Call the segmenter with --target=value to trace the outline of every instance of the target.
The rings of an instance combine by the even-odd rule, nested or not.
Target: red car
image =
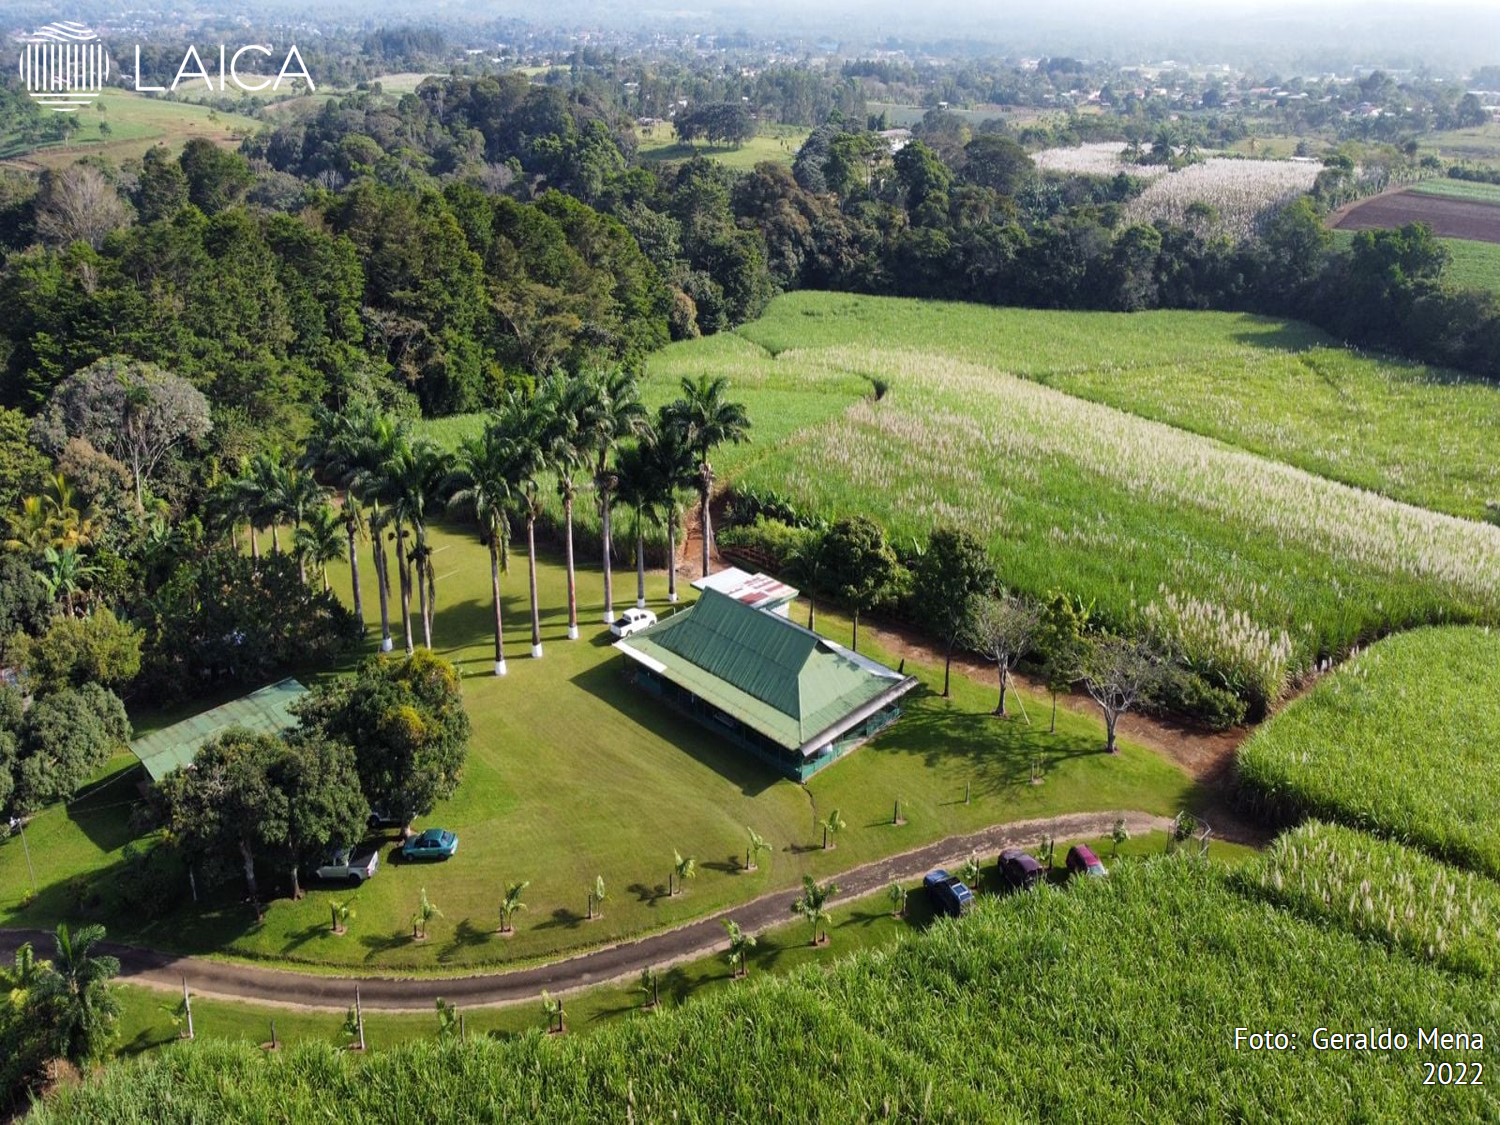
[[[1073,875],[1083,874],[1094,877],[1107,877],[1107,870],[1092,849],[1085,845],[1073,845],[1067,850],[1065,865],[1069,873]]]

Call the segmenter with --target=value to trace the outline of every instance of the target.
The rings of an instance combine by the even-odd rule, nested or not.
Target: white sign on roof
[[[735,567],[730,567],[692,582],[693,587],[699,590],[714,590],[753,608],[764,609],[782,605],[795,599],[799,593],[798,589],[762,573],[752,574]]]

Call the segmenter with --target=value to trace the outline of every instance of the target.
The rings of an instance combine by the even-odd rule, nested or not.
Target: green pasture
[[[223,144],[237,143],[237,135],[256,131],[262,126],[256,119],[237,114],[217,112],[204,105],[184,100],[168,100],[127,90],[107,88],[91,106],[76,113],[81,128],[64,144],[54,142],[35,149],[27,149],[16,136],[0,136],[0,158],[24,158],[27,162],[50,167],[63,167],[86,155],[99,155],[116,162],[141,156],[159,142],[176,152],[190,139],[202,136]],[[101,132],[100,125],[109,124],[108,137]]]
[[[1439,238],[1439,242],[1450,252],[1443,276],[1445,283],[1460,289],[1484,290],[1499,294],[1501,281],[1500,246],[1496,243],[1454,238]],[[1337,229],[1330,232],[1337,244],[1347,246],[1358,232]]]
[[[1420,142],[1420,148],[1424,151],[1433,151],[1444,158],[1474,161],[1494,165],[1500,162],[1500,125],[1496,122],[1489,122],[1484,125],[1440,132],[1429,135]]]
[[[1059,712],[1057,734],[1047,734],[1048,703],[1027,697],[1029,720],[992,718],[993,692],[955,675],[952,701],[939,698],[940,668],[907,663],[923,682],[896,726],[803,786],[785,780],[628,684],[601,623],[601,571],[582,566],[579,577],[581,640],[566,641],[564,571],[558,555],[548,554],[540,569],[545,657],[528,659],[526,561],[516,549],[505,585],[509,675],[493,678],[487,553],[466,529],[439,528],[433,533],[437,579],[436,650],[460,665],[473,733],[463,781],[456,795],[420,822],[457,830],[462,843],[455,859],[427,867],[395,861],[396,840],[384,847],[380,874],[358,890],[312,888],[301,902],[279,897],[257,925],[234,884],[154,921],[122,913],[113,892],[140,770],[119,767],[82,801],[44,811],[27,828],[41,892],[29,906],[21,905],[30,881],[18,840],[0,843],[0,921],[40,925],[85,914],[104,922],[115,937],[173,949],[356,971],[445,970],[536,961],[670,926],[800,882],[801,874],[828,875],[938,838],[998,823],[1068,812],[1131,807],[1166,815],[1201,800],[1179,769],[1135,745],[1113,759],[1102,753],[1102,725],[1084,716]],[[532,881],[514,939],[494,941],[498,901],[508,881]],[[422,887],[443,912],[424,943],[413,942],[410,923]],[[680,896],[665,893],[676,850],[696,858],[700,869]],[[775,845],[756,873],[741,872],[748,825]],[[329,933],[329,903],[352,896],[357,916],[344,937]],[[835,807],[848,823],[834,850],[821,851],[819,824]],[[585,921],[586,892],[600,874],[610,890],[602,919]],[[368,551],[363,555],[367,621],[378,614]],[[632,602],[632,569],[614,574],[618,608]],[[651,576],[650,606],[668,613],[663,573]],[[265,871],[264,893],[287,895],[284,873]],[[1046,784],[1029,784],[1032,755],[1044,755]],[[847,619],[821,617],[821,628],[846,638]],[[870,655],[893,662],[866,632],[860,646]],[[348,573],[337,567],[330,576],[343,598],[349,591]],[[906,824],[889,824],[898,798]]]
[[[810,130],[794,126],[763,125],[756,136],[744,143],[734,146],[701,142],[685,144],[677,140],[672,123],[661,122],[651,127],[638,128],[638,156],[648,163],[662,163],[684,161],[699,155],[739,171],[749,171],[759,163],[770,161],[790,166]]]
[[[1416,630],[1387,638],[1342,666],[1252,736],[1238,751],[1239,793],[1249,809],[1289,823],[1313,816],[1342,823],[1425,850],[1461,865],[1496,876],[1499,869],[1500,634],[1495,629],[1441,628]]]
[[[1422,194],[1474,201],[1497,203],[1500,199],[1500,188],[1498,184],[1477,182],[1446,178],[1437,178],[1422,181],[1409,187],[1410,191]]]

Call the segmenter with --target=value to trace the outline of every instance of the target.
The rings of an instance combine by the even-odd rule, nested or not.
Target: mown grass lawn
[[[798,882],[804,871],[823,876],[945,836],[1001,822],[1093,809],[1136,808],[1166,815],[1199,800],[1183,773],[1151,752],[1130,745],[1115,759],[1104,755],[1099,723],[1059,711],[1057,734],[1047,734],[1047,703],[1028,698],[1030,721],[994,719],[992,692],[956,676],[952,701],[939,698],[940,668],[906,665],[924,681],[898,724],[803,787],[776,775],[626,683],[601,623],[600,571],[581,570],[581,641],[565,641],[564,567],[552,556],[540,568],[545,658],[528,660],[526,564],[518,554],[506,582],[508,676],[493,678],[486,554],[470,532],[439,528],[433,535],[439,595],[435,648],[461,667],[473,734],[463,782],[455,796],[419,822],[457,830],[462,844],[455,859],[430,866],[396,863],[389,844],[379,876],[358,890],[314,888],[299,902],[280,897],[257,926],[233,884],[199,907],[186,903],[162,920],[103,915],[112,936],[174,949],[369,971],[450,969],[539,960],[681,922]],[[43,892],[29,908],[20,904],[29,880],[18,841],[0,843],[0,921],[44,925],[78,913],[69,881],[81,875],[108,904],[112,869],[132,835],[126,822],[139,772],[122,770],[84,802],[43,812],[27,831]],[[516,938],[495,941],[496,904],[509,880],[531,880]],[[675,850],[697,858],[700,870],[681,896],[665,894]],[[421,944],[409,936],[421,887],[443,912]],[[754,874],[740,872],[749,825],[775,846]],[[346,936],[329,934],[329,901],[350,896],[357,914]],[[835,807],[848,823],[835,849],[822,852],[818,824]],[[609,889],[602,920],[584,921],[586,891],[601,874]],[[374,622],[378,608],[368,558],[363,559],[366,613]],[[664,576],[655,575],[649,592],[651,608],[667,613]],[[1029,785],[1030,761],[1038,753],[1046,763],[1046,784]],[[630,571],[615,575],[619,608],[634,590]],[[835,637],[846,638],[847,620],[818,619]],[[281,872],[264,872],[267,889],[286,894]],[[331,579],[345,597],[348,574],[332,567]],[[907,824],[889,825],[897,797]],[[884,658],[870,634],[860,647]]]
[[[787,973],[808,964],[830,964],[860,950],[882,949],[929,926],[936,915],[929,900],[914,881],[909,883],[904,916],[894,917],[886,891],[834,906],[828,944],[812,946],[808,924],[796,920],[757,934],[757,946],[748,956],[749,977]],[[193,1003],[196,1036],[268,1042],[274,1023],[280,1041],[348,1042],[342,1014],[196,997]],[[173,1021],[178,998],[144,986],[124,985],[118,988],[123,1007],[115,1054],[130,1055],[177,1041],[180,1026]],[[564,998],[570,1031],[590,1033],[623,1019],[648,1017],[639,978],[591,988]],[[739,986],[724,952],[659,970],[660,1008],[665,1009]],[[437,1016],[428,1012],[367,1011],[365,1022],[368,1047],[374,1049],[438,1034]],[[512,1034],[546,1026],[540,1003],[464,1009],[467,1033]],[[1060,863],[1068,845],[1089,842],[1113,874],[1119,865],[1166,851],[1166,841],[1160,832],[1129,838],[1114,856],[1112,840],[1059,840],[1052,882],[1067,881]],[[1242,865],[1256,854],[1253,849],[1219,840],[1211,842],[1210,859],[1224,866]],[[982,894],[1003,893],[993,856],[980,856],[984,869],[979,889]],[[436,998],[445,996],[444,981],[435,981]]]

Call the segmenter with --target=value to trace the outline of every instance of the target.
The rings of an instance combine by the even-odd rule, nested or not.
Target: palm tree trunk
[[[357,539],[357,527],[354,510],[350,508],[353,499],[347,493],[346,502],[348,510],[347,526],[348,544],[348,555],[351,574],[353,597],[353,611],[364,633],[365,626],[358,560]]]
[[[667,516],[666,525],[668,537],[668,560],[667,564],[668,578],[668,601],[673,604],[678,602],[678,596],[676,584],[677,572],[676,543],[676,514],[673,507],[667,509]]]
[[[602,519],[602,553],[604,596],[604,608],[603,623],[610,626],[614,621],[611,561],[611,532],[610,521],[611,499],[610,493],[603,489],[601,509]]]
[[[577,612],[576,581],[573,548],[573,495],[567,494],[562,498],[564,510],[567,582],[568,622],[567,638],[573,640],[577,639],[579,635]]]
[[[857,632],[859,616],[858,610],[855,608],[852,618],[852,638],[851,647],[856,653],[857,649]]]
[[[254,563],[259,563],[260,557],[259,541],[254,519],[248,525],[248,532],[251,544],[251,554]]]
[[[701,522],[702,544],[701,549],[702,577],[706,577],[709,573],[712,538],[710,510],[710,489],[709,484],[703,486],[701,493]]]
[[[381,529],[374,524],[372,534],[374,569],[378,589],[381,636],[380,651],[389,653],[393,646],[390,626],[389,605],[389,586],[386,554]]]
[[[418,597],[425,647],[432,650],[431,597],[432,569],[421,527],[416,527],[414,533],[415,550],[418,555],[416,570]]]
[[[330,588],[327,570],[327,566],[321,563],[320,571],[322,582],[323,591],[326,595],[330,592]]]
[[[300,900],[303,896],[299,878],[297,862],[295,858],[290,864],[289,869],[292,897],[295,901]]]
[[[644,608],[646,603],[645,588],[644,543],[641,517],[637,525],[636,548],[637,576],[637,608]]]
[[[279,529],[279,524],[277,520],[274,520],[271,525],[272,545],[273,554],[280,554]]]
[[[300,585],[307,587],[308,583],[306,555],[300,553],[298,560],[298,567],[299,571]]]
[[[532,628],[531,643],[531,657],[540,659],[543,654],[540,631],[535,534],[535,518],[531,512],[527,520],[527,534],[529,565],[530,604]]]
[[[399,588],[406,655],[413,655],[414,646],[410,607],[411,597],[411,581],[410,566],[405,547],[405,534],[400,523],[397,528],[396,543],[399,565]]]
[[[494,618],[494,675],[501,676],[507,674],[503,648],[503,621],[501,601],[499,552],[495,527],[489,538],[489,546]]]

